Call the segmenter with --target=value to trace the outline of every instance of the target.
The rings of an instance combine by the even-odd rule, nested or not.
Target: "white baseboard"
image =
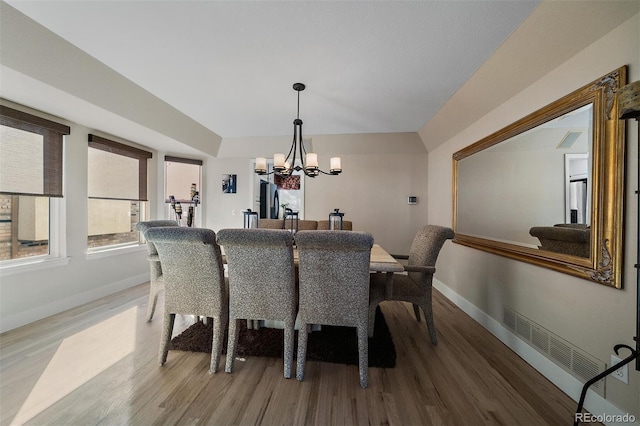
[[[132,277],[116,282],[99,287],[43,305],[12,315],[2,318],[0,325],[0,333],[14,329],[19,327],[81,305],[115,293],[145,282],[149,280],[149,272]]]
[[[488,315],[440,281],[434,278],[433,287],[435,288],[468,315],[490,332],[549,380],[575,401],[577,406],[583,386],[581,382],[536,350],[493,318]],[[610,419],[621,418],[627,414],[593,391],[588,389],[583,408],[595,416],[603,416],[603,423],[609,425],[623,424],[640,426],[639,419],[632,423],[623,423],[606,420]]]

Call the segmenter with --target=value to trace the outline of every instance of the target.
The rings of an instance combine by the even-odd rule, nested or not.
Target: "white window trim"
[[[49,254],[1,261],[0,264],[0,276],[7,276],[25,272],[56,267],[68,264],[71,259],[67,257],[66,242],[66,208],[66,198],[49,197]]]
[[[97,247],[94,249],[88,249],[86,255],[86,260],[92,260],[122,255],[144,251],[148,250],[146,243],[132,243],[124,245],[110,246]]]

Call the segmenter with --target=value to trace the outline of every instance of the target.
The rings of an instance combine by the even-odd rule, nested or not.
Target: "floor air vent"
[[[548,330],[509,308],[504,308],[503,315],[503,325],[516,334],[552,361],[571,374],[583,383],[605,370],[606,364],[576,347]],[[604,379],[592,385],[591,389],[600,395],[605,397],[605,383]]]

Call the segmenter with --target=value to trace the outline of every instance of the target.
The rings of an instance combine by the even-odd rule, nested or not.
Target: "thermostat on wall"
[[[418,204],[418,197],[416,196],[408,196],[407,200],[408,202],[408,204]]]

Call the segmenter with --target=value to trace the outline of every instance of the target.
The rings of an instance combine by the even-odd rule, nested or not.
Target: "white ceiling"
[[[20,1],[10,0],[9,4],[122,75],[222,137],[278,136],[291,134],[296,111],[296,93],[291,87],[296,81],[308,86],[301,94],[300,116],[303,120],[305,134],[416,132],[424,126],[537,6],[540,1],[487,1],[155,1]]]

